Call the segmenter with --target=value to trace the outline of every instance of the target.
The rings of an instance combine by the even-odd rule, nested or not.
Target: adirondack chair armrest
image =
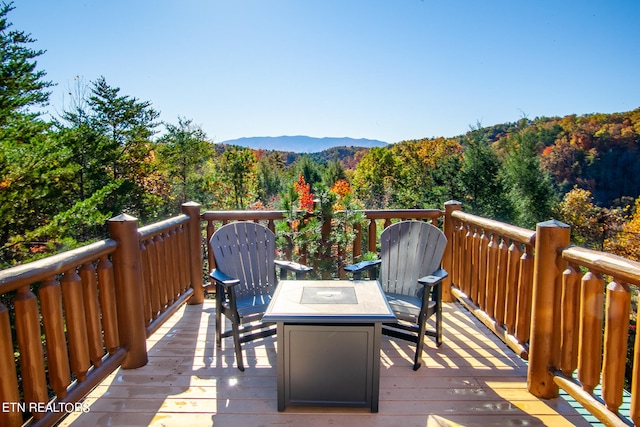
[[[370,272],[370,278],[375,278],[376,274],[375,273],[375,269],[381,262],[380,258],[377,260],[373,260],[365,261],[344,267],[344,271],[347,272],[352,273],[355,280],[359,280],[361,277],[363,272],[368,271],[373,271],[373,276]]]
[[[439,269],[430,275],[421,278],[417,281],[422,285],[427,286],[434,286],[439,283],[448,276],[447,271],[443,269]]]
[[[302,264],[290,261],[282,260],[274,260],[274,264],[280,267],[280,279],[286,279],[287,272],[294,272],[296,276],[296,279],[300,279],[307,273],[312,272],[313,268]]]
[[[210,274],[210,277],[218,284],[224,286],[225,290],[232,286],[234,286],[240,283],[238,279],[228,276],[221,271],[217,269],[213,269]]]
[[[362,273],[363,271],[367,271],[374,268],[381,263],[380,259],[376,260],[364,261],[344,267],[344,270],[351,273]]]

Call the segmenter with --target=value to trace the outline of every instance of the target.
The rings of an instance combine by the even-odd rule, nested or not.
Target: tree
[[[152,108],[150,101],[140,101],[127,95],[119,95],[120,88],[109,86],[103,76],[93,83],[88,103],[93,113],[91,122],[95,129],[108,138],[105,145],[101,148],[111,168],[112,178],[131,175],[130,164],[147,155],[148,148],[144,147],[154,133],[158,125],[157,120],[159,113]]]
[[[246,148],[233,146],[226,149],[222,156],[222,170],[226,181],[231,184],[233,191],[234,209],[245,209],[247,200],[254,186],[254,182],[256,158],[253,152]]]
[[[607,249],[616,254],[635,261],[640,261],[640,196],[634,201],[633,213],[628,221],[622,225],[621,230],[612,238],[607,243]]]
[[[576,186],[570,191],[565,194],[561,202],[558,204],[556,212],[558,219],[571,226],[571,237],[573,242],[578,245],[592,248],[596,247],[596,242],[600,241],[603,231],[598,222],[598,218],[602,217],[602,209],[593,203],[593,198],[590,190],[581,189]]]
[[[361,160],[355,170],[352,182],[356,196],[364,203],[366,209],[386,208],[390,202],[395,189],[395,182],[400,165],[397,158],[388,149],[380,147],[373,147]]]
[[[510,218],[510,208],[504,196],[504,191],[499,177],[500,163],[497,153],[478,129],[467,134],[463,140],[464,149],[462,162],[461,179],[466,201],[470,203],[469,209],[472,213],[497,219],[506,220]]]
[[[397,190],[394,196],[394,201],[402,208],[423,208],[429,206],[441,206],[445,201],[460,198],[462,195],[459,177],[461,147],[457,139],[447,139],[441,138],[428,138],[411,141],[404,141],[393,145],[391,150],[398,158],[400,170],[396,178]]]
[[[51,218],[65,202],[68,192],[66,184],[72,171],[67,164],[68,152],[62,149],[55,137],[48,132],[50,125],[42,120],[33,109],[45,106],[49,96],[46,89],[53,84],[44,80],[45,72],[36,69],[36,58],[45,52],[31,49],[28,45],[36,40],[22,31],[11,30],[12,24],[8,22],[8,14],[14,9],[13,3],[0,5],[0,218],[0,260],[5,263],[15,262],[16,247],[8,243],[10,236],[24,234]]]
[[[453,200],[464,200],[464,195],[463,186],[459,172],[462,168],[462,157],[458,154],[452,154],[443,158],[436,168],[430,172],[433,182],[433,187],[431,201],[431,205],[442,206],[446,201]]]
[[[324,169],[322,173],[322,182],[327,188],[331,188],[337,181],[346,179],[346,173],[342,165],[339,160],[336,158],[329,161]]]
[[[12,2],[8,4],[4,3],[0,6],[0,107],[0,128],[5,132],[9,129],[25,126],[30,127],[35,124],[43,125],[34,121],[40,114],[28,110],[32,107],[44,106],[48,101],[50,93],[45,90],[52,86],[51,82],[43,80],[46,72],[36,69],[37,63],[35,59],[43,54],[44,50],[35,50],[28,48],[29,44],[35,42],[31,35],[21,31],[9,29],[13,26],[7,19],[8,13],[15,9]]]
[[[70,150],[71,160],[77,167],[77,200],[83,201],[101,188],[108,182],[104,173],[100,149],[104,142],[104,137],[92,125],[91,120],[92,112],[88,104],[88,95],[89,87],[81,76],[76,76],[74,80],[75,84],[69,91],[70,98],[69,105],[65,107],[61,116],[55,123],[58,129],[58,134],[64,146]]]
[[[297,174],[301,173],[305,181],[310,184],[313,189],[317,184],[322,182],[322,176],[319,169],[318,164],[314,162],[310,156],[305,154],[301,156],[297,162],[296,167],[296,179],[298,178]]]
[[[396,144],[391,148],[391,152],[397,157],[398,168],[396,172],[394,180],[396,185],[396,189],[393,194],[393,200],[399,207],[406,208],[422,208],[426,204],[433,189],[433,182],[430,172],[433,166],[431,159],[422,156],[421,151],[426,140],[419,141],[406,141]]]
[[[550,176],[541,169],[538,154],[537,140],[532,132],[524,130],[511,136],[507,141],[507,156],[504,162],[502,170],[507,193],[515,212],[514,219],[517,225],[533,228],[537,222],[550,219],[557,201],[557,197]]]
[[[157,173],[154,155],[154,146],[150,139],[155,132],[159,113],[152,108],[150,101],[142,101],[126,95],[120,95],[120,88],[109,86],[104,77],[100,77],[97,81],[93,82],[87,103],[91,111],[90,124],[93,130],[101,136],[97,150],[98,162],[103,168],[103,181],[101,186],[113,181],[122,179],[122,185],[110,202],[115,212],[128,212],[144,220],[155,217],[167,207],[161,206],[163,185],[160,184],[161,178]]]
[[[284,189],[284,177],[285,171],[284,160],[279,152],[273,151],[266,155],[261,156],[257,164],[257,191],[258,199],[266,206],[270,206],[274,200]]]
[[[178,209],[181,204],[191,200],[202,200],[203,176],[203,168],[207,160],[213,156],[213,150],[211,145],[208,141],[204,131],[190,120],[178,117],[178,125],[165,124],[167,133],[158,140],[159,163],[165,166],[171,187],[172,198],[177,199],[178,203],[174,210]]]

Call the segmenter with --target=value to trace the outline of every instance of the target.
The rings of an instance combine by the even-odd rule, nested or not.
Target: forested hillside
[[[124,211],[146,223],[178,213],[182,202],[197,201],[206,209],[272,209],[306,207],[314,198],[336,202],[335,208],[441,208],[446,200],[461,200],[465,211],[531,228],[540,221],[554,217],[572,225],[575,242],[638,259],[640,220],[640,153],[640,109],[624,113],[528,119],[487,127],[477,126],[462,136],[418,139],[370,149],[337,147],[313,155],[257,150],[215,143],[188,118],[178,117],[175,123],[160,123],[152,103],[127,94],[100,75],[89,81],[76,79],[71,102],[54,120],[46,120],[36,112],[46,109],[51,84],[35,62],[42,52],[29,48],[33,41],[28,34],[12,28],[8,18],[12,5],[0,8],[0,74],[3,79],[0,95],[0,266],[18,263],[106,236],[106,220]]]

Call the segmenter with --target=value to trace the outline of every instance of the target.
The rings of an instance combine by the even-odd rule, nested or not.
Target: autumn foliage
[[[308,212],[313,212],[314,208],[314,196],[311,190],[311,185],[305,182],[303,175],[300,172],[298,180],[294,184],[294,191],[298,194],[299,202],[299,208]]]

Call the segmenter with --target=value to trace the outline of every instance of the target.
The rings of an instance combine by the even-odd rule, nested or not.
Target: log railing
[[[625,375],[632,298],[640,285],[640,264],[614,255],[569,245],[569,227],[563,224],[551,221],[538,224],[538,244],[535,251],[547,254],[535,267],[534,314],[533,319],[534,331],[531,344],[532,353],[529,368],[529,390],[538,397],[549,398],[557,396],[560,387],[606,425],[628,426],[627,415],[636,426],[640,423],[640,342],[636,339],[633,354],[630,398],[625,390]],[[626,414],[618,414],[625,396],[631,401]]]
[[[146,337],[150,336],[184,301],[192,296],[194,290],[191,286],[188,233],[187,228],[190,218],[184,214],[177,217],[144,227],[139,230],[142,273],[144,318],[146,329]]]
[[[118,247],[114,240],[108,239],[81,248],[0,272],[0,293],[2,300],[0,307],[0,399],[6,407],[0,413],[0,426],[21,426],[25,413],[31,413],[35,424],[51,425],[65,413],[51,409],[65,409],[67,404],[75,403],[123,362],[129,345],[120,339],[116,295],[116,269],[110,259]],[[19,356],[13,356],[16,345]]]
[[[449,208],[453,232],[448,236],[451,247],[450,275],[452,284],[451,293],[490,329],[523,358],[527,360],[531,313],[531,297],[533,278],[533,248],[536,232],[465,213],[459,210],[459,205],[451,204]]]
[[[200,222],[206,222],[206,241],[218,225],[237,220],[261,221],[274,231],[276,222],[286,220],[284,211],[214,211],[200,213],[200,205],[185,203],[182,215],[138,229],[136,219],[123,214],[109,221],[110,238],[42,260],[0,272],[0,398],[0,426],[52,425],[70,409],[64,403],[75,403],[116,368],[137,368],[146,364],[146,338],[185,301],[194,304],[203,302],[203,251],[205,241]],[[622,401],[630,306],[635,287],[640,285],[640,264],[604,253],[569,246],[569,227],[554,221],[539,224],[535,232],[462,212],[459,202],[449,202],[444,209],[363,211],[367,222],[359,229],[352,248],[355,257],[366,249],[376,253],[378,232],[398,219],[425,219],[442,227],[449,242],[442,265],[450,274],[443,288],[443,299],[460,301],[522,357],[529,359],[528,388],[534,395],[545,398],[556,397],[561,387],[609,426],[624,423],[616,413]],[[639,423],[640,344],[636,340],[631,391],[631,419]]]
[[[147,363],[146,337],[189,298],[189,303],[202,303],[202,263],[200,231],[199,204],[184,204],[184,214],[172,219],[138,229],[136,219],[124,214],[109,220],[111,238],[24,265],[0,271],[0,406],[0,426],[21,426],[25,422],[33,426],[51,426],[68,412],[87,409],[78,403],[89,391],[120,366],[126,369],[142,367]]]

